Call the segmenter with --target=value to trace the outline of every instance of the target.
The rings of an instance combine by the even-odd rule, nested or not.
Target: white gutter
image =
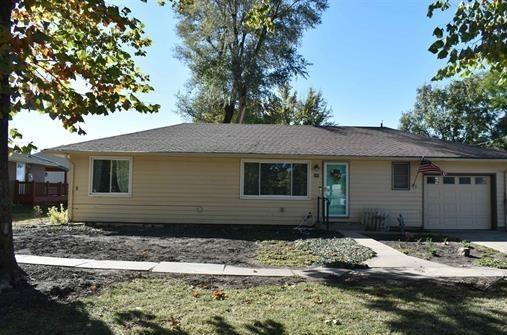
[[[410,161],[420,161],[422,156],[374,156],[328,155],[296,154],[272,153],[237,153],[215,152],[217,153],[207,152],[202,153],[196,152],[143,152],[121,151],[112,152],[96,151],[53,151],[49,149],[44,150],[53,154],[68,155],[69,153],[81,155],[112,155],[145,156],[192,157],[203,157],[234,158],[240,157],[249,158],[279,158],[279,157],[295,159],[328,160],[338,159],[349,160],[371,160]],[[477,162],[485,161],[492,162],[506,162],[507,158],[468,158],[446,157],[438,157],[424,156],[431,161],[444,161]]]

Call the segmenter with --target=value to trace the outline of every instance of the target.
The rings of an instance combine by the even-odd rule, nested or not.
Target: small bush
[[[69,220],[68,217],[68,210],[64,208],[63,204],[60,204],[60,208],[59,209],[55,206],[49,208],[47,216],[48,214],[49,222],[52,224],[67,224]]]

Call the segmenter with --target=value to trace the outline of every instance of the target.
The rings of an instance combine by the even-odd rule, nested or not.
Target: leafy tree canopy
[[[507,148],[507,83],[502,87],[497,85],[500,74],[496,73],[490,73],[483,75],[476,75],[460,80],[453,81],[445,87],[441,88],[430,85],[424,85],[418,89],[416,101],[413,109],[403,114],[400,121],[400,129],[412,133],[434,137],[446,140],[498,148]]]
[[[86,115],[102,115],[125,110],[135,110],[142,113],[157,112],[159,105],[146,103],[141,100],[142,94],[152,90],[147,78],[135,65],[135,56],[144,56],[150,40],[144,36],[143,24],[132,16],[128,8],[113,5],[103,0],[1,0],[0,5],[0,281],[17,282],[21,276],[14,257],[12,230],[11,205],[8,174],[8,156],[11,149],[28,151],[33,148],[32,144],[22,148],[16,147],[14,140],[22,136],[16,129],[9,129],[9,122],[16,113],[23,110],[37,111],[61,122],[66,129],[83,133],[82,125]]]
[[[251,101],[249,104],[249,112],[243,123],[268,124],[301,125],[312,125],[316,126],[329,125],[333,124],[330,120],[332,116],[332,111],[329,107],[321,92],[311,88],[304,99],[299,99],[297,93],[288,85],[283,85],[278,88],[276,93],[271,94],[262,100]],[[211,91],[199,96],[204,100],[194,100],[193,104],[200,104],[202,108],[198,108],[194,109],[190,106],[183,104],[188,101],[184,99],[179,99],[180,104],[179,109],[185,117],[190,117],[193,122],[208,122],[215,123],[222,122],[223,113],[219,104],[213,106],[213,99],[206,100],[207,94],[213,95]]]
[[[305,76],[308,63],[297,51],[304,31],[319,24],[322,12],[327,8],[327,0],[219,0],[215,1],[195,0],[190,4],[179,11],[179,21],[177,31],[182,40],[182,44],[177,50],[178,57],[187,63],[192,73],[192,77],[185,92],[180,95],[179,110],[192,118],[214,122],[247,122],[253,119],[261,101],[272,94],[272,89],[285,84],[295,75]]]
[[[332,112],[322,95],[322,93],[310,88],[304,100],[299,100],[297,96],[297,92],[291,90],[290,86],[284,85],[279,89],[277,94],[271,97],[264,106],[259,122],[260,123],[284,124],[289,125],[312,125],[317,126],[334,125],[331,121]]]
[[[507,81],[507,2],[503,0],[464,0],[454,7],[454,2],[447,0],[435,0],[429,7],[427,16],[432,17],[437,10],[445,11],[455,7],[454,18],[444,27],[437,27],[433,33],[437,40],[428,49],[440,59],[447,59],[447,64],[439,70],[434,79],[438,80],[459,74],[467,76],[478,70],[490,69],[498,73],[498,79],[500,83]]]
[[[140,98],[140,94],[150,92],[152,88],[148,83],[148,77],[140,72],[136,66],[132,55],[144,56],[151,41],[144,36],[143,26],[140,21],[131,17],[129,8],[110,5],[104,0],[69,0],[65,1],[45,0],[25,0],[13,2],[12,21],[8,31],[3,26],[2,41],[11,41],[6,45],[2,43],[3,47],[10,46],[10,58],[2,59],[1,66],[2,74],[9,76],[11,100],[10,116],[22,110],[32,110],[48,114],[51,118],[60,120],[68,130],[82,132],[81,124],[84,116],[93,114],[106,115],[114,111],[133,110],[145,113],[157,111],[160,106],[144,103]]]

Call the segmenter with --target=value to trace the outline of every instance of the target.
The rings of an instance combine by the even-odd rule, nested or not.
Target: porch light
[[[313,171],[315,173],[319,173],[320,171],[320,167],[317,163],[315,166],[314,164]]]

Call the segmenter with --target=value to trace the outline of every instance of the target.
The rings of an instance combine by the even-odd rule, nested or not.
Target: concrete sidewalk
[[[370,268],[353,270],[336,268],[314,267],[302,269],[280,268],[263,268],[243,267],[223,264],[201,263],[167,262],[145,262],[67,258],[26,255],[15,255],[18,263],[89,269],[141,271],[159,273],[237,276],[282,277],[301,277],[309,279],[320,279],[332,276],[336,277],[352,272],[374,275],[390,275],[414,278],[426,278],[439,277],[443,278],[456,277],[507,277],[507,270],[483,268],[457,268],[417,259],[403,254],[399,255],[383,247],[374,243],[367,238],[358,236],[357,240],[362,244],[370,247],[376,251],[379,256],[367,262]]]
[[[148,272],[161,273],[193,274],[210,275],[245,276],[274,277],[294,277],[319,278],[331,276],[340,276],[351,271],[347,269],[341,269],[317,267],[302,269],[276,268],[263,268],[243,267],[223,264],[201,263],[169,262],[150,262],[128,261],[103,260],[52,257],[28,255],[16,255],[17,262],[21,264],[29,264],[57,266],[76,268],[114,270],[144,271]]]
[[[366,271],[371,271],[381,273],[402,274],[429,277],[507,277],[507,270],[481,267],[455,267],[425,260],[403,254],[397,250],[364,235],[359,231],[354,231],[344,230],[339,232],[346,237],[354,239],[357,243],[367,247],[376,252],[377,256],[364,262],[372,269]]]
[[[503,253],[507,254],[507,232],[503,231],[472,231],[466,232],[449,232],[449,234],[471,242],[480,245],[499,251]]]

